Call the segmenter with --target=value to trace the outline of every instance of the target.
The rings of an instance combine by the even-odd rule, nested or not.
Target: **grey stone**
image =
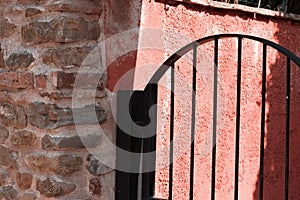
[[[90,106],[86,106],[82,108],[77,108],[73,109],[69,108],[61,108],[54,104],[46,104],[42,102],[35,102],[30,104],[29,109],[28,117],[31,124],[40,128],[52,129],[64,126],[70,125],[74,125],[75,123],[73,116],[73,114],[77,114],[76,124],[95,124],[100,123],[106,121],[107,115],[102,107],[92,105]],[[93,113],[94,115],[96,111],[97,120],[93,118]]]
[[[43,149],[49,150],[68,149],[76,149],[93,148],[100,144],[101,138],[99,135],[88,135],[84,137],[74,136],[67,136],[53,137],[49,135],[45,135],[42,139],[42,145]]]
[[[4,142],[8,139],[9,135],[9,130],[5,127],[0,125],[0,143]]]
[[[17,153],[14,151],[13,151],[6,146],[2,145],[0,145],[0,166],[16,168],[17,166]]]
[[[0,187],[0,199],[11,200],[18,200],[18,193],[17,189],[12,186],[3,186],[5,187]]]
[[[96,176],[98,176],[106,174],[112,171],[113,171],[113,169],[105,165],[99,161],[93,156],[90,154],[88,157],[87,161],[89,161],[89,163],[87,167],[88,171],[92,174]]]
[[[12,53],[8,58],[6,61],[6,66],[14,70],[20,68],[26,68],[35,60],[33,56],[30,52],[24,51],[23,51],[16,53]]]
[[[25,113],[23,108],[19,106],[14,106],[11,102],[5,101],[0,102],[0,122],[4,125],[9,127],[13,127],[17,129],[25,128],[27,125],[27,117]]]
[[[27,8],[25,11],[25,16],[28,17],[29,17],[42,13],[42,11],[36,8],[32,7],[33,8]]]
[[[32,192],[25,192],[23,195],[23,196],[22,200],[36,200],[36,193]]]

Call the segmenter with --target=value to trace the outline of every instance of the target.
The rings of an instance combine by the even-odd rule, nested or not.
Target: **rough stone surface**
[[[28,116],[29,120],[31,124],[40,128],[47,128],[49,129],[56,128],[68,125],[73,125],[75,124],[74,120],[73,115],[74,114],[78,115],[76,119],[76,124],[93,124],[100,123],[106,120],[107,116],[103,108],[96,106],[87,106],[83,108],[74,109],[68,108],[61,108],[56,105],[52,104],[46,104],[42,102],[35,102],[30,104]],[[93,115],[96,111],[97,119],[93,119]]]
[[[93,148],[97,146],[100,142],[101,141],[101,137],[98,135],[89,135],[84,137],[74,136],[69,136],[53,137],[49,135],[45,135],[42,139],[42,148],[46,150],[51,150],[66,149],[64,148],[71,149],[76,149]]]
[[[101,194],[101,184],[99,178],[94,178],[90,180],[89,183],[89,190],[93,195],[100,196]]]
[[[27,165],[31,168],[36,171],[43,172],[45,173],[50,172],[64,176],[67,176],[72,174],[80,170],[82,166],[83,161],[81,157],[72,155],[64,155],[53,157],[48,156],[44,155],[32,154],[27,156],[26,155],[25,161]]]
[[[40,95],[43,97],[50,97],[48,98],[57,100],[63,98],[72,98],[73,96],[73,95],[85,97],[87,96],[90,97],[93,95],[96,97],[94,98],[103,98],[107,96],[107,91],[103,90],[96,90],[96,93],[94,89],[81,90],[75,91],[78,93],[74,94],[76,93],[72,90],[68,89],[65,90],[61,90],[53,92],[40,92]]]
[[[0,165],[5,167],[9,167],[16,168],[17,166],[17,157],[18,157],[16,152],[13,151],[6,146],[2,145],[0,145]]]
[[[36,8],[32,7],[33,8],[27,8],[25,11],[25,16],[28,17],[29,17],[42,13],[42,11]]]
[[[29,89],[33,88],[33,82],[34,84],[33,74],[30,72],[1,72],[0,70],[0,90],[8,90],[25,89]]]
[[[0,170],[0,187],[5,185],[7,183],[8,175],[5,171]]]
[[[0,68],[5,68],[6,66],[5,67],[5,62],[3,56],[4,56],[3,51],[1,47],[1,42],[0,45]]]
[[[23,108],[19,106],[15,106],[11,103],[7,101],[0,101],[0,121],[3,125],[16,128],[17,129],[25,128],[27,125],[27,117]]]
[[[15,133],[11,138],[11,143],[13,146],[20,147],[24,146],[28,147],[32,146],[35,142],[37,137],[36,138],[36,134],[29,131],[23,130]]]
[[[11,69],[16,70],[14,69],[19,69],[26,68],[35,60],[33,56],[30,52],[26,51],[22,51],[17,53],[12,53],[8,58],[6,61],[6,65]]]
[[[109,167],[105,165],[100,162],[95,158],[91,155],[89,155],[87,159],[89,162],[88,166],[87,167],[87,168],[91,174],[96,175],[94,176],[98,176],[109,173],[110,172],[114,170]]]
[[[3,126],[0,125],[0,143],[4,142],[5,141],[6,141],[9,136],[9,130]]]
[[[21,189],[29,189],[31,186],[32,182],[32,178],[33,178],[31,174],[29,173],[23,173],[17,172],[16,177],[16,181],[18,185]]]
[[[5,187],[0,187],[0,199],[11,200],[18,200],[18,193],[17,189],[12,186],[3,186]]]
[[[36,194],[33,192],[25,192],[23,195],[23,196],[22,200],[36,200]]]
[[[100,31],[99,24],[95,21],[90,21],[83,18],[75,15],[69,16],[59,16],[55,17],[50,20],[41,19],[30,23],[22,28],[21,35],[22,33],[22,40],[27,43],[38,44],[50,42],[76,42],[86,40],[95,40],[99,37]]]
[[[100,15],[102,10],[102,7],[101,7],[94,2],[89,0],[71,0],[73,1],[67,0],[56,0],[46,8],[51,11],[60,11],[69,12],[84,13]]]
[[[48,178],[44,180],[37,180],[36,188],[40,193],[46,197],[60,197],[64,195],[68,194],[72,192],[76,189],[76,185],[75,185],[71,183],[60,182],[55,180],[51,178]]]
[[[64,68],[71,66],[81,66],[82,63],[86,57],[93,48],[94,47],[71,47],[73,48],[66,47],[68,48],[64,48],[50,49],[48,50],[42,55],[44,63],[49,64],[53,64],[59,67]]]
[[[8,36],[14,32],[16,30],[17,26],[9,21],[7,18],[1,17],[0,18],[0,39],[1,39]]]

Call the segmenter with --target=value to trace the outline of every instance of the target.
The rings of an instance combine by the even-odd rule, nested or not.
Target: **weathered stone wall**
[[[0,2],[0,158],[0,199],[21,199],[25,200],[44,199],[113,199],[114,173],[112,169],[106,168],[91,155],[85,147],[94,148],[102,145],[101,134],[87,131],[86,140],[84,144],[76,132],[72,106],[72,93],[76,74],[85,58],[97,45],[101,39],[103,24],[104,6],[101,1],[93,0],[5,0]],[[77,124],[100,124],[107,127],[110,115],[106,88],[106,75],[104,74],[98,81],[95,104],[78,106],[74,109],[85,117],[76,120]],[[89,74],[81,76],[81,83],[87,83],[96,78]],[[96,111],[98,122],[88,117]]]

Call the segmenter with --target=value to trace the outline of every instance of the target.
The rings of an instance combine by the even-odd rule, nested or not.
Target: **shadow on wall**
[[[140,27],[142,4],[142,0],[133,1],[129,0],[110,0],[105,3],[107,5],[108,9],[105,10],[105,28],[104,32],[105,38],[106,64],[108,76],[107,87],[109,90],[114,91],[121,89],[133,89],[134,72],[134,68],[136,64],[139,35],[138,27]],[[118,83],[124,74],[126,74],[126,80],[122,79],[123,81],[122,83]],[[121,88],[115,88],[117,83]],[[130,70],[130,74],[126,73]]]
[[[286,125],[285,121],[286,117],[286,110],[285,106],[286,96],[286,60],[285,56],[279,54],[274,65],[269,66],[270,72],[267,83],[267,88],[266,103],[270,109],[267,110],[266,121],[266,135],[264,167],[264,180],[263,199],[269,200],[278,199],[284,199],[285,181],[285,149]],[[291,66],[291,93],[290,136],[290,154],[289,161],[290,165],[289,186],[289,199],[299,199],[300,195],[300,151],[299,153],[300,136],[300,68],[293,63]],[[277,38],[280,45],[287,48],[292,52],[299,56],[299,33],[297,33],[297,29],[290,29],[291,26],[285,21],[278,20],[278,30],[275,36]],[[254,193],[254,200],[259,199],[259,175],[258,175],[256,191]],[[295,27],[300,26],[300,23],[292,22]]]

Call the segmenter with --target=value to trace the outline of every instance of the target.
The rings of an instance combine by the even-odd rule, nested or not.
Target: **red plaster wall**
[[[237,11],[219,10],[186,4],[176,6],[145,0],[142,6],[141,27],[157,27],[163,30],[162,35],[156,35],[157,40],[161,41],[160,49],[164,49],[164,56],[152,56],[147,50],[147,56],[137,53],[141,64],[151,57],[151,62],[161,63],[170,55],[185,44],[197,39],[214,34],[229,33],[240,33],[262,37],[280,44],[300,56],[299,44],[300,24],[293,21],[277,19],[258,15],[255,19],[253,14],[249,14]],[[240,152],[239,195],[240,199],[258,199],[259,152],[260,140],[261,81],[262,45],[248,40],[243,40],[242,77],[241,131]],[[265,180],[264,199],[284,199],[284,149],[285,141],[284,137],[285,125],[285,64],[284,57],[268,47],[266,131],[265,144]],[[236,83],[237,77],[236,69],[237,52],[237,41],[233,39],[225,39],[220,42],[219,67],[219,77],[221,101],[217,107],[225,112],[219,114],[223,119],[218,124],[216,183],[216,199],[233,199],[234,177],[235,123]],[[210,199],[211,154],[205,143],[210,130],[212,115],[212,94],[210,90],[212,85],[213,63],[213,43],[208,43],[198,50],[197,107],[196,132],[196,145],[194,199]],[[176,111],[174,149],[179,154],[174,163],[174,170],[173,199],[188,199],[189,189],[189,168],[190,112],[191,97],[189,95],[191,83],[191,54],[188,54],[177,63],[176,74],[183,80],[175,85],[175,110]],[[168,189],[168,152],[169,114],[167,82],[170,76],[166,75],[163,79],[159,99],[160,103],[158,145],[158,163],[166,164],[157,172],[156,181],[156,195],[167,199]],[[298,190],[300,184],[300,164],[297,146],[300,141],[299,115],[300,69],[293,65],[292,70],[292,107],[290,167],[291,171],[290,182],[290,199],[300,199],[300,194]],[[146,81],[148,77],[136,66],[135,77],[144,76]]]

